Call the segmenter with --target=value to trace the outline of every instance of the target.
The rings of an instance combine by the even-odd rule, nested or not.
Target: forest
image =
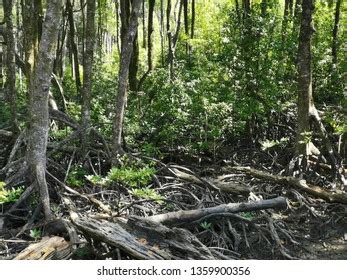
[[[81,260],[177,260],[200,259],[206,260],[273,259],[347,259],[347,152],[346,37],[345,7],[340,0],[1,0],[0,12],[0,259]]]

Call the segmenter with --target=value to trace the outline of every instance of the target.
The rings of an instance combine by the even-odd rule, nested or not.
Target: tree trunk
[[[83,61],[83,67],[84,71],[83,76],[82,101],[82,118],[81,116],[82,124],[82,155],[84,156],[87,150],[88,140],[89,139],[87,130],[90,124],[90,110],[92,95],[91,97],[92,89],[93,63],[94,59],[95,31],[95,18],[96,4],[94,0],[87,0],[87,9],[86,36],[85,40],[86,44],[85,49]]]
[[[176,28],[175,32],[173,35],[172,33],[170,25],[171,5],[171,1],[169,0],[167,6],[167,26],[168,46],[168,57],[169,71],[170,81],[174,80],[175,75],[174,74],[174,65],[175,55],[176,43],[177,45],[180,30],[181,22],[181,17],[183,6],[183,4],[184,0],[180,0],[179,3],[179,7],[177,19]]]
[[[133,49],[130,62],[129,69],[129,89],[132,91],[136,91],[138,86],[138,80],[137,75],[138,71],[139,55],[139,54],[138,33],[136,32],[133,44]],[[135,1],[139,1],[137,0],[132,0]]]
[[[251,11],[251,7],[250,0],[243,0],[242,5],[243,3],[243,20],[245,20],[249,18],[250,16]]]
[[[38,58],[34,69],[30,86],[30,104],[29,108],[30,112],[29,133],[27,159],[30,167],[31,179],[37,184],[45,217],[48,220],[52,215],[50,208],[49,195],[45,174],[46,170],[46,151],[48,135],[49,123],[48,104],[50,83],[54,57],[57,40],[58,30],[61,12],[62,0],[51,0],[47,2],[47,8],[40,45],[39,44]]]
[[[120,41],[121,39],[120,40],[119,28],[120,30],[119,25],[120,25],[119,22],[119,2],[117,1],[115,2],[116,18],[116,27],[117,47],[118,54],[120,57],[120,49],[121,49],[120,45]]]
[[[297,35],[298,29],[299,23],[300,25],[300,16],[301,6],[302,0],[296,0],[295,3],[294,7],[293,24],[292,31],[294,35]]]
[[[168,58],[167,58],[169,66],[169,74],[171,79],[172,79],[173,73],[173,60],[172,41],[172,37],[170,21],[171,17],[171,0],[167,0],[166,17],[166,28],[168,43]]]
[[[310,152],[310,136],[308,135],[310,132],[310,115],[313,108],[312,83],[311,54],[311,40],[314,29],[312,23],[312,16],[314,8],[313,0],[302,0],[302,15],[299,39],[298,58],[298,87],[299,91],[298,96],[298,108],[297,112],[298,116],[297,133],[297,154],[302,157],[306,158]],[[306,165],[304,161],[304,167]]]
[[[261,13],[262,17],[265,17],[267,13],[267,5],[268,7],[267,2],[267,0],[262,0],[261,5]]]
[[[60,78],[62,78],[64,74],[64,66],[65,48],[66,36],[67,34],[68,22],[65,17],[65,11],[63,11],[62,14],[63,19],[62,30],[59,31],[58,38],[58,42],[57,46],[56,57],[54,63],[53,72]]]
[[[73,8],[72,4],[70,0],[67,0],[66,5],[68,16],[69,25],[70,29],[69,28],[70,34],[70,45],[72,50],[73,58],[73,72],[74,74],[77,91],[79,94],[81,90],[81,81],[79,67],[79,63],[78,48],[75,39],[75,26],[73,12]]]
[[[134,91],[137,89],[137,85],[138,81],[137,82],[138,62],[139,57],[138,42],[138,35],[136,30],[135,37],[134,35],[132,46],[133,49],[131,53],[129,68],[128,72],[129,86],[130,90]],[[120,0],[121,23],[121,49],[123,49],[124,42],[122,41],[126,40],[127,35],[127,31],[129,27],[130,23],[130,7],[137,4],[138,0]],[[137,29],[137,24],[136,27]]]
[[[13,12],[13,0],[4,0],[3,3],[4,12],[6,27],[6,31],[5,35],[6,39],[6,96],[10,106],[11,114],[11,122],[12,132],[15,133],[18,131],[17,114],[17,102],[16,79],[16,75],[15,52],[15,43],[12,10]]]
[[[153,53],[152,54],[153,49],[153,45],[152,34],[154,30],[153,23],[153,19],[155,3],[155,0],[149,0],[148,15],[148,39],[147,37],[148,43],[148,71],[150,72],[153,68],[153,63],[152,59]]]
[[[283,16],[282,25],[282,45],[285,41],[287,30],[288,24],[289,10],[290,0],[285,0],[284,12]]]
[[[23,31],[24,37],[23,46],[25,62],[25,72],[28,84],[30,83],[31,75],[34,68],[38,50],[39,40],[39,26],[40,26],[39,22],[41,18],[40,15],[40,7],[42,7],[40,0],[34,0],[36,1],[28,0],[24,0],[22,9],[23,23]]]
[[[117,156],[123,153],[121,144],[122,137],[123,123],[125,108],[127,101],[127,88],[129,71],[129,67],[133,49],[134,39],[137,33],[138,19],[141,4],[140,1],[133,1],[132,12],[131,14],[128,28],[124,29],[124,26],[122,26],[123,33],[122,40],[122,44],[120,64],[119,74],[118,81],[118,92],[116,104],[116,111],[113,123],[113,159],[115,163],[117,160]],[[121,16],[123,17],[124,10],[121,10]],[[122,4],[123,0],[121,3],[121,9],[125,7]],[[122,19],[122,23],[124,22]]]
[[[161,50],[161,64],[163,67],[165,63],[164,52],[164,43],[165,39],[164,32],[164,5],[163,1],[165,0],[160,0],[160,32]]]
[[[335,16],[333,32],[332,49],[332,61],[335,66],[337,63],[337,57],[338,39],[338,31],[340,19],[340,14],[341,0],[337,0],[336,5],[335,12]]]
[[[183,0],[183,7],[184,13],[183,11],[184,17],[184,27],[186,38],[186,40],[188,40],[189,36],[189,28],[188,11],[188,0]],[[186,42],[185,46],[186,48],[186,54],[188,54],[189,48],[188,42]]]
[[[142,30],[143,35],[142,44],[142,48],[146,49],[147,45],[146,34],[146,21],[145,19],[146,15],[146,11],[145,4],[146,0],[142,0],[142,24],[143,32]],[[149,0],[149,5],[151,1],[152,0]],[[148,24],[149,26],[149,23]]]
[[[235,0],[235,10],[237,17],[239,25],[241,22],[241,17],[239,4],[238,0]]]
[[[191,28],[190,39],[194,39],[195,23],[195,13],[196,15],[195,6],[195,0],[192,0],[192,5],[191,3],[192,7],[191,5],[192,8],[191,13]],[[189,52],[190,54],[192,50],[192,46],[190,44],[189,48]]]

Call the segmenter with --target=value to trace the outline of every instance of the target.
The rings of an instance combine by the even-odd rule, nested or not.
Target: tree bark
[[[340,18],[340,14],[341,0],[337,0],[335,10],[334,26],[333,31],[332,50],[332,61],[335,66],[337,63],[337,57],[338,39],[338,33]]]
[[[29,105],[30,115],[27,158],[30,167],[31,179],[37,184],[45,217],[48,220],[52,215],[50,208],[49,195],[45,174],[46,170],[46,152],[49,124],[48,103],[50,82],[56,45],[61,12],[62,0],[51,0],[47,2],[47,8],[38,54],[38,58],[33,73],[32,80],[30,84],[30,107]]]
[[[138,67],[139,61],[139,50],[138,37],[138,33],[136,32],[133,44],[133,49],[130,62],[129,69],[129,89],[132,91],[136,91],[138,86],[138,80],[137,76],[139,65]],[[133,1],[137,1],[139,0],[135,0]]]
[[[268,3],[267,5],[267,0],[262,0],[261,5],[261,13],[262,17],[265,17],[267,13],[267,9]]]
[[[184,23],[184,27],[186,38],[186,40],[188,40],[189,36],[189,28],[188,11],[188,0],[183,0],[183,5]],[[185,46],[186,48],[186,54],[188,54],[189,48],[188,42],[186,42]]]
[[[70,0],[66,0],[66,6],[68,15],[69,27],[70,41],[70,45],[72,49],[73,61],[73,72],[74,74],[77,91],[79,94],[81,90],[81,81],[79,67],[79,61],[78,48],[75,39],[76,35],[75,34],[75,25],[73,13],[73,8],[72,4]]]
[[[145,20],[146,14],[146,9],[145,4],[146,0],[142,0],[142,28],[143,32],[142,30],[143,35],[142,44],[142,48],[146,49],[147,45],[146,34],[146,18]],[[149,5],[150,3],[150,1],[152,0],[149,0]]]
[[[165,0],[160,0],[160,33],[161,51],[161,64],[163,67],[165,62],[164,53],[164,44],[165,40],[164,31],[164,5],[163,1]]]
[[[129,26],[124,31],[124,26],[122,26],[123,31],[122,42],[120,65],[118,81],[118,91],[116,105],[116,111],[113,123],[113,161],[117,162],[118,155],[123,153],[122,145],[122,137],[123,123],[125,108],[127,101],[127,88],[129,71],[129,67],[133,49],[134,39],[137,32],[138,20],[140,9],[141,4],[139,0],[133,1],[132,12],[130,17]],[[125,1],[121,1],[121,8],[123,3]]]
[[[234,171],[237,171],[245,173],[256,178],[276,183],[287,186],[290,186],[307,193],[315,197],[323,199],[328,202],[333,203],[338,203],[347,204],[347,195],[342,192],[339,193],[335,192],[331,192],[325,189],[318,186],[312,185],[308,183],[304,180],[289,176],[285,176],[275,175],[248,167],[244,167],[239,166],[235,167],[230,168]]]
[[[95,39],[95,20],[96,4],[94,0],[87,0],[87,17],[85,39],[86,43],[83,61],[83,67],[84,71],[83,75],[82,102],[82,115],[81,119],[82,123],[82,155],[84,156],[87,150],[88,140],[89,139],[87,130],[90,125],[90,110],[92,95],[92,86],[94,53]]]
[[[6,41],[6,96],[9,102],[11,113],[11,123],[12,131],[14,134],[18,132],[17,111],[17,102],[16,79],[16,67],[15,56],[16,48],[14,35],[13,18],[12,12],[13,10],[13,0],[4,0],[3,3],[4,12],[6,27],[6,34],[5,32]]]
[[[192,5],[191,18],[191,31],[190,38],[192,39],[194,38],[195,24],[195,17],[196,13],[195,6],[195,0],[192,0],[192,4],[190,5]]]
[[[38,51],[40,26],[41,25],[39,22],[41,18],[40,15],[42,5],[40,0],[34,0],[36,1],[28,0],[24,0],[22,9],[23,23],[23,32],[24,36],[23,45],[25,64],[26,69],[25,72],[28,84],[30,82],[32,73],[35,66]]]
[[[178,13],[176,27],[175,33],[173,35],[172,32],[170,23],[171,13],[171,1],[169,0],[167,4],[167,27],[168,47],[168,56],[169,72],[170,80],[173,81],[175,76],[174,73],[174,67],[175,55],[176,43],[177,45],[180,30],[181,22],[181,17],[183,6],[183,4],[184,0],[180,0],[179,3]]]
[[[147,37],[148,45],[148,54],[147,52],[148,60],[148,70],[149,72],[152,71],[153,67],[153,63],[152,59],[153,53],[153,45],[152,34],[154,30],[153,23],[153,19],[155,3],[155,0],[149,0],[148,15],[148,39]]]
[[[243,20],[245,20],[249,18],[250,16],[251,11],[251,7],[250,0],[244,0],[242,1],[243,9]]]
[[[160,214],[148,217],[145,219],[147,220],[165,225],[177,225],[185,223],[191,223],[195,221],[199,220],[210,215],[216,215],[226,213],[233,213],[254,211],[272,208],[283,209],[287,208],[287,200],[283,197],[277,197],[277,198],[265,200],[253,201],[248,202],[244,203],[235,203],[223,204],[213,207],[194,210],[182,210],[175,212],[171,212],[163,214]]]
[[[282,24],[282,45],[285,41],[287,31],[289,16],[289,12],[290,0],[285,0],[284,10]]]
[[[310,142],[308,133],[310,133],[310,116],[313,109],[312,82],[311,55],[311,40],[314,29],[312,23],[312,16],[314,8],[313,0],[302,0],[302,15],[299,39],[298,58],[298,107],[297,112],[298,116],[297,131],[297,154],[302,157],[307,158],[310,152]],[[306,164],[304,161],[304,168]]]
[[[133,48],[130,59],[128,75],[129,85],[130,90],[136,91],[138,82],[137,80],[138,64],[139,55],[138,42],[138,34],[136,29],[136,33],[133,39],[132,48]],[[123,49],[124,42],[127,36],[127,31],[130,25],[130,14],[131,6],[136,5],[139,0],[120,0],[121,26],[121,49]],[[137,24],[136,27],[137,29]]]
[[[241,22],[241,17],[239,4],[238,0],[235,0],[235,10],[237,17],[239,25]]]

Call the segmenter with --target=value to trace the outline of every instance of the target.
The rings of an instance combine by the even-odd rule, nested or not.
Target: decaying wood
[[[181,169],[184,167],[182,167],[175,165],[173,166],[168,167],[169,171],[176,177],[183,180],[199,185],[206,186],[210,189],[215,191],[219,191],[219,189],[210,182],[207,181],[199,177],[195,174],[193,174],[190,170],[185,168],[184,169],[186,172],[179,170],[180,167]]]
[[[221,180],[217,180],[205,179],[199,176],[190,170],[184,167],[176,165],[165,166],[174,176],[182,180],[198,185],[205,187],[213,191],[221,191],[225,193],[234,194],[247,194],[250,192],[250,188],[245,185],[239,183],[233,182],[224,182]]]
[[[73,223],[84,235],[120,249],[135,259],[215,259],[210,250],[204,245],[191,233],[185,229],[175,228],[171,229],[157,223],[133,216],[126,221],[118,219],[114,222],[94,219],[86,217],[72,217]]]
[[[284,176],[274,175],[261,171],[248,167],[233,167],[232,170],[242,172],[257,178],[262,179],[284,185],[288,185],[294,187],[314,196],[323,199],[328,202],[333,203],[338,203],[347,204],[347,195],[344,193],[331,192],[323,189],[323,188],[309,184],[304,180],[289,176]]]
[[[184,210],[157,215],[146,218],[147,220],[168,225],[178,225],[184,223],[188,223],[193,222],[211,214],[216,214],[246,212],[267,209],[271,208],[284,209],[288,206],[285,198],[281,197],[277,197],[277,198],[265,200],[247,202],[245,203],[233,203],[225,204],[213,207],[194,210]]]
[[[13,135],[14,134],[10,131],[5,130],[1,129],[0,130],[0,137],[12,137]]]
[[[59,260],[68,259],[71,255],[73,251],[71,245],[61,237],[53,236],[51,237],[46,237],[42,239],[39,243],[32,244],[25,249],[17,255],[14,259],[17,260]]]
[[[112,215],[112,212],[109,206],[106,205],[99,200],[94,197],[90,195],[82,194],[75,190],[69,187],[47,171],[47,175],[53,179],[55,181],[62,187],[67,191],[72,194],[82,198],[90,202],[102,210],[110,215]]]

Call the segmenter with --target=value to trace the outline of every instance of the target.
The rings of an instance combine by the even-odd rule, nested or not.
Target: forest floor
[[[163,162],[153,159],[139,156],[138,162],[155,162],[156,173],[147,187],[161,198],[139,198],[125,185],[117,184],[107,188],[87,181],[83,187],[71,188],[65,184],[66,170],[74,155],[59,164],[49,161],[47,178],[51,189],[52,206],[58,219],[69,223],[73,228],[77,242],[72,253],[62,255],[77,259],[114,259],[151,258],[142,250],[152,249],[155,258],[200,258],[251,259],[347,259],[347,205],[343,203],[333,203],[307,193],[290,184],[255,177],[246,172],[249,167],[271,174],[281,174],[285,168],[283,164],[287,150],[283,150],[278,153],[265,152],[259,149],[243,149],[239,147],[227,152],[221,161],[213,161],[210,157],[200,158],[169,154]],[[71,232],[42,223],[42,218],[36,208],[26,203],[12,213],[6,213],[14,203],[2,204],[2,213],[0,217],[0,259],[12,259],[31,244],[44,241],[43,236],[62,236],[71,242]],[[191,222],[183,222],[179,225],[167,223],[163,228],[157,229],[151,224],[138,225],[149,217],[182,210],[198,210],[223,205],[265,201],[275,199],[284,196],[287,205],[285,209],[267,208],[254,211],[252,209],[231,214],[219,213]],[[333,193],[346,194],[345,190],[329,180],[329,171],[317,169],[308,177],[314,185]],[[171,243],[160,238],[164,231],[168,235],[173,235]],[[189,243],[175,238],[180,234],[187,235],[183,239],[196,240]],[[179,248],[186,246],[192,255],[184,255]],[[167,247],[164,253],[156,248]],[[117,235],[122,236],[118,241],[113,238]],[[113,232],[112,237],[106,231]],[[79,216],[76,221],[73,215]],[[240,166],[248,167],[243,170]],[[137,220],[131,222],[132,217]],[[128,242],[132,238],[134,242]]]

